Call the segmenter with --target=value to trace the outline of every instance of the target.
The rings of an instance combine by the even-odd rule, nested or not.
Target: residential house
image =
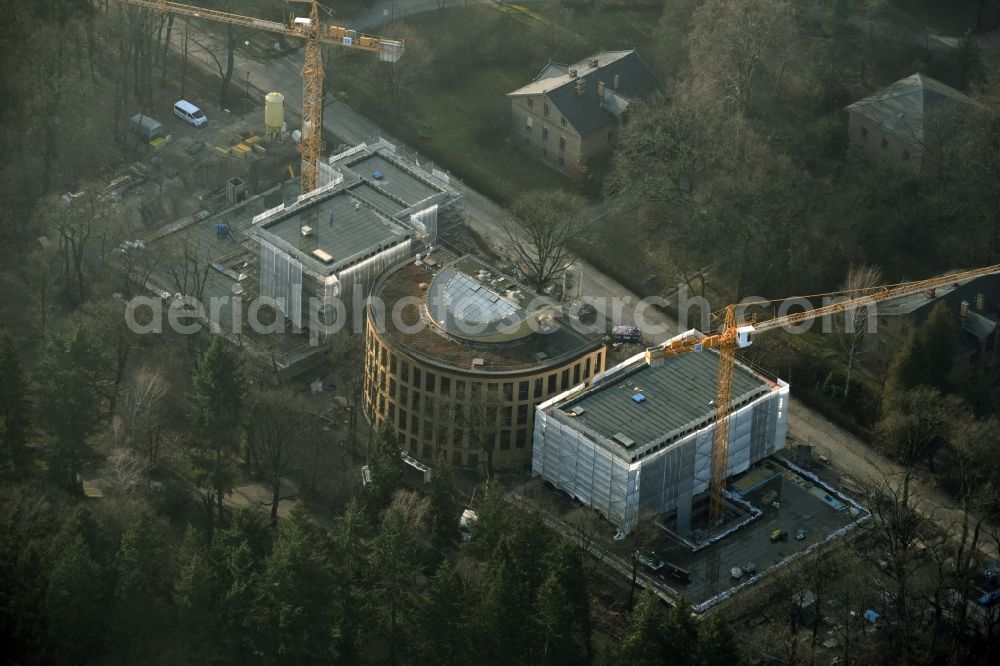
[[[933,161],[933,135],[936,129],[958,120],[954,113],[963,106],[974,108],[975,104],[970,98],[958,91],[921,73],[917,73],[898,81],[846,107],[849,116],[848,129],[851,147],[892,169],[917,175],[926,171]],[[936,138],[947,139],[947,131]]]
[[[866,365],[880,369],[887,368],[893,357],[903,346],[907,340],[926,319],[938,303],[945,303],[953,315],[958,335],[955,343],[952,379],[957,382],[982,374],[997,366],[1000,355],[997,348],[998,328],[1000,324],[1000,275],[987,275],[880,303],[877,308],[876,331],[867,333],[864,343]]]
[[[634,100],[651,94],[658,86],[657,78],[634,49],[627,51],[601,52],[570,66],[550,62],[530,83],[510,93],[512,117],[511,138],[513,143],[559,171],[569,174],[576,172],[587,159],[611,149],[624,125]]]

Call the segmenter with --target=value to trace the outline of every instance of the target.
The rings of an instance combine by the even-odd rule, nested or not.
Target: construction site
[[[291,130],[280,91],[270,91],[252,115],[220,113],[200,128],[171,117],[142,141],[150,159],[133,165],[107,183],[109,197],[139,200],[148,233],[128,246],[146,256],[133,267],[132,279],[171,307],[190,308],[189,299],[218,305],[197,312],[204,322],[274,370],[276,381],[302,378],[324,360],[324,343],[338,324],[366,328],[364,409],[371,427],[391,426],[409,460],[430,475],[432,463],[443,454],[454,467],[475,473],[494,464],[533,476],[523,494],[562,526],[588,524],[622,573],[642,562],[639,578],[666,600],[686,599],[703,612],[759,578],[838,538],[871,517],[860,503],[782,456],[788,436],[790,384],[736,358],[758,333],[927,290],[955,279],[956,275],[868,292],[840,304],[772,319],[737,318],[732,305],[719,315],[711,331],[682,333],[608,367],[608,340],[577,333],[568,301],[552,298],[541,312],[522,309],[527,290],[502,256],[486,256],[466,226],[461,182],[381,134],[355,146],[323,137],[321,43],[360,49],[390,62],[402,56],[404,44],[323,25],[312,2],[311,15],[284,25],[212,11],[197,16],[274,32],[306,41],[301,126]],[[404,325],[430,324],[415,334],[406,331],[364,303],[372,292],[390,304],[412,298]],[[265,299],[273,327],[263,334],[241,325],[256,299]],[[179,4],[135,1],[130,4],[183,14],[192,11]],[[463,319],[482,324],[487,333],[459,331]],[[147,135],[157,128],[139,117],[138,131]],[[515,334],[496,322],[519,321]],[[542,330],[527,331],[527,321],[542,322]]]

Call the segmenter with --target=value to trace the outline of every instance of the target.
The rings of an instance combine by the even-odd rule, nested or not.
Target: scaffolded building
[[[654,366],[648,365],[642,353],[539,405],[534,420],[532,472],[588,506],[595,508],[624,533],[632,531],[640,520],[675,512],[677,534],[690,535],[693,499],[709,489],[716,386],[719,358],[716,352],[706,351],[674,356]],[[737,364],[733,376],[730,450],[727,477],[745,471],[752,464],[782,448],[786,438],[789,384],[763,375],[742,364]]]

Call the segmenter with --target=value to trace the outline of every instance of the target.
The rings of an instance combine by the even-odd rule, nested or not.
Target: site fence
[[[465,189],[464,182],[442,167],[438,166],[431,160],[423,156],[400,141],[378,129],[367,143],[368,146],[381,146],[412,168],[421,172],[425,177],[458,191]]]

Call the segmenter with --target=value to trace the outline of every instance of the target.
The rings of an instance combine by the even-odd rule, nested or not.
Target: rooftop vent
[[[637,393],[632,396],[632,400],[638,404],[639,403],[646,401],[646,397],[641,393]]]
[[[627,448],[634,446],[635,442],[630,438],[623,433],[619,432],[612,435],[611,440]]]
[[[586,83],[583,79],[579,79],[576,83],[576,91],[578,95],[583,95],[586,91]]]
[[[578,406],[573,406],[569,411],[570,414],[574,416],[579,416],[583,415],[586,411],[584,407]]]
[[[537,361],[542,361],[549,357],[548,356],[545,352],[536,352],[534,355]]]
[[[589,59],[588,63],[590,68],[597,68],[599,64],[599,61],[597,57]]]
[[[482,368],[485,364],[485,359],[481,358],[474,358],[471,363],[473,369]]]
[[[300,231],[301,237],[309,237],[313,236],[313,231],[312,227],[306,225],[301,227]]]
[[[577,75],[577,69],[575,68],[569,68],[568,73],[570,77],[575,78]]]

